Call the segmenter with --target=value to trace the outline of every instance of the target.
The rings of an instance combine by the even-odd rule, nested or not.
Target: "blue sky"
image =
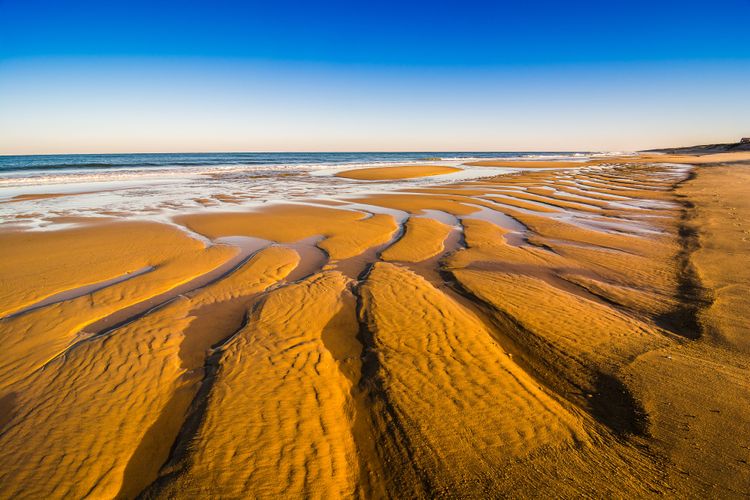
[[[0,153],[264,150],[543,150],[622,149],[731,140],[750,133],[750,1],[684,2],[245,2],[87,2],[24,0],[0,0]]]

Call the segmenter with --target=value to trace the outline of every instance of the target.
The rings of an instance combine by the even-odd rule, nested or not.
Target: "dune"
[[[356,169],[348,170],[336,173],[335,176],[349,179],[371,181],[390,180],[394,180],[443,175],[461,171],[461,169],[452,167],[427,165],[410,165],[406,166],[400,166],[369,168]]]

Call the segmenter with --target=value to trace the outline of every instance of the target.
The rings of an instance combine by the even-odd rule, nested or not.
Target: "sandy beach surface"
[[[554,161],[492,159],[325,170],[250,180],[234,170],[208,173],[204,191],[163,188],[128,184],[126,191],[37,189],[8,192],[0,234],[0,491],[2,498],[280,498],[701,497],[744,498],[750,490],[750,152],[695,155],[646,153]]]
[[[417,165],[409,165],[408,166],[378,167],[348,170],[337,173],[336,176],[345,178],[368,181],[383,180],[390,180],[411,178],[424,177],[439,175],[448,174],[460,171],[460,168],[441,166]]]

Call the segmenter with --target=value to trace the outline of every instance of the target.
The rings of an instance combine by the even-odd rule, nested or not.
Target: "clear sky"
[[[172,151],[627,150],[650,147],[731,141],[750,133],[750,0],[682,1],[432,1],[302,2],[280,1],[130,1],[0,0],[0,154],[37,153]]]

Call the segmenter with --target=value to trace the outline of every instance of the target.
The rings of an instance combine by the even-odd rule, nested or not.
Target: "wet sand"
[[[530,160],[514,161],[485,160],[487,161],[478,161],[465,163],[466,165],[473,166],[493,167],[516,168],[532,169],[539,168],[575,168],[583,166],[588,163],[583,161],[579,162],[563,161],[532,161]]]
[[[369,168],[347,170],[334,174],[339,177],[357,180],[373,181],[380,180],[391,180],[415,178],[432,176],[448,174],[461,171],[461,169],[453,167],[426,165],[411,165],[407,166],[400,166]]]
[[[4,347],[0,362],[0,494],[4,497],[188,498],[203,497],[598,497],[741,497],[750,494],[750,325],[746,312],[750,310],[750,158],[740,153],[700,156],[651,154],[586,162],[478,162],[513,168],[514,163],[533,170],[437,186],[406,186],[397,191],[221,211],[191,209],[170,222],[85,221],[50,232],[0,228],[0,330]],[[379,180],[401,179],[379,168],[353,174]]]

